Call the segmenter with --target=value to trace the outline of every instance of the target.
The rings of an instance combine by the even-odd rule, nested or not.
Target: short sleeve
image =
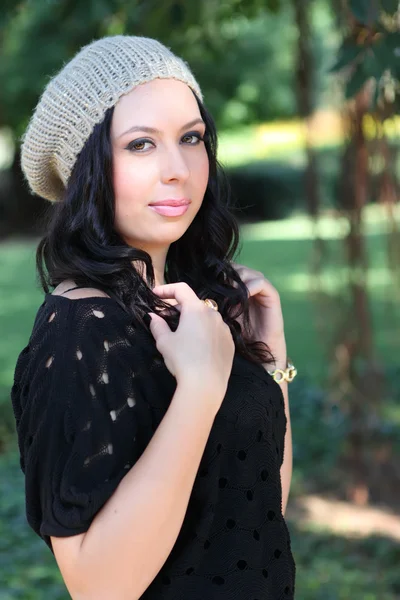
[[[44,303],[38,312],[28,346],[21,353],[17,362],[11,396],[16,420],[21,467],[25,475],[26,516],[29,524],[52,550],[50,536],[69,536],[87,531],[94,517],[113,493],[122,479],[144,451],[153,434],[150,406],[146,398],[146,380],[148,366],[140,335],[122,310],[109,298],[88,298],[75,300],[57,296],[57,300]]]

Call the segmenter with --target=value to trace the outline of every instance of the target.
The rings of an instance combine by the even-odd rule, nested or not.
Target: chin
[[[166,235],[154,237],[154,233],[146,239],[142,237],[140,240],[125,236],[124,239],[126,243],[132,247],[146,251],[150,252],[150,249],[159,248],[164,248],[169,246],[173,243],[177,241],[183,236],[187,229],[187,228],[181,228],[179,232],[175,232],[175,234]]]

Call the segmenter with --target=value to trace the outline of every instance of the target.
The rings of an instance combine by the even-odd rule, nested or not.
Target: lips
[[[164,199],[166,200],[159,201],[152,203],[150,203],[150,206],[169,206],[176,207],[188,205],[191,201],[188,199]]]
[[[185,203],[177,206],[172,206],[168,204],[164,205],[149,205],[150,209],[155,212],[166,217],[177,217],[181,216],[186,213],[189,208],[189,203]]]

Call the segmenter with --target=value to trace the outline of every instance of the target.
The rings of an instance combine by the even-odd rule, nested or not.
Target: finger
[[[258,294],[262,296],[268,297],[272,300],[275,301],[279,298],[279,294],[277,290],[271,283],[264,279],[258,278],[260,279],[254,279],[246,283],[246,287],[248,288],[249,294],[251,296]]]
[[[161,298],[164,299],[169,299],[174,298],[180,304],[182,309],[185,306],[193,306],[199,303],[200,300],[196,294],[190,286],[184,282],[176,282],[178,283],[167,284],[153,287],[153,292]]]
[[[176,300],[174,299],[165,299],[164,301],[169,304],[169,305],[174,306],[178,304]]]
[[[240,276],[240,278],[241,282],[247,286],[248,282],[252,281],[251,280],[251,278],[244,276]],[[235,281],[232,282],[233,287],[237,288],[239,287],[239,283]]]
[[[160,316],[154,313],[150,312],[149,311],[149,315],[151,319],[150,326],[150,330],[155,340],[158,340],[160,336],[164,333],[171,333],[171,330],[166,321]]]
[[[252,285],[256,287],[257,286],[264,289],[265,290],[269,293],[273,294],[277,294],[278,292],[277,290],[269,280],[264,277],[256,277],[249,281],[247,285],[251,284]]]
[[[231,266],[238,272],[239,272],[244,269],[244,266],[236,263],[231,263]]]
[[[167,315],[171,315],[175,314],[174,309],[173,311],[172,306],[173,308],[178,310],[178,312],[181,312],[181,305],[177,303],[172,305],[171,306],[171,307],[163,309],[157,314],[160,314],[162,316]]]
[[[239,287],[239,283],[237,281],[233,281],[232,284],[232,286],[237,288]],[[240,278],[242,283],[246,284],[246,279],[244,278]]]

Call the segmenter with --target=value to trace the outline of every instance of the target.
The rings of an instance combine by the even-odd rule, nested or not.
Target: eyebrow
[[[118,136],[118,139],[128,133],[136,131],[141,131],[145,132],[150,133],[160,134],[162,132],[158,129],[144,126],[134,126],[129,129],[123,133]],[[199,118],[197,118],[182,126],[180,130],[181,131],[184,129],[191,127],[196,124],[199,123],[205,125],[204,121]]]

